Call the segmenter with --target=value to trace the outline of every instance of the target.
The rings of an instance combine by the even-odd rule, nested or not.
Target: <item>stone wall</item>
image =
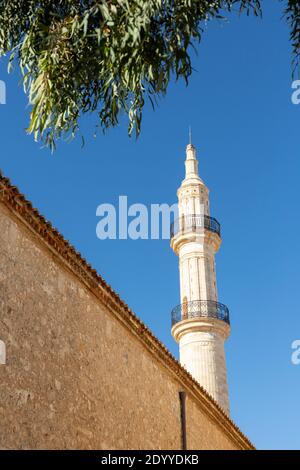
[[[150,333],[146,334],[147,340],[140,337],[111,305],[101,301],[86,282],[73,272],[70,266],[16,213],[6,204],[0,203],[0,339],[6,344],[6,365],[0,365],[0,448],[63,449],[181,449],[181,432],[179,390],[187,390],[187,440],[189,449],[228,449],[251,448],[251,444],[218,409],[200,388],[154,338],[152,347]]]

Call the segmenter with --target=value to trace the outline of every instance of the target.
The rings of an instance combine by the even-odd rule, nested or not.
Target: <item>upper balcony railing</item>
[[[195,301],[186,302],[175,307],[171,312],[172,326],[181,321],[184,320],[196,318],[214,318],[225,322],[230,326],[229,311],[227,306],[218,302],[214,301],[206,300],[193,300]]]
[[[208,230],[217,234],[221,237],[221,228],[219,222],[214,218],[207,215],[200,215],[192,214],[190,215],[182,216],[171,223],[170,232],[170,237],[172,238],[178,234],[184,234],[192,232],[199,233],[204,229]]]

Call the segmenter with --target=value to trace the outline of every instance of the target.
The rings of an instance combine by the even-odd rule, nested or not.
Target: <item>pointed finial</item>
[[[192,130],[190,125],[189,128],[189,144],[192,145]]]

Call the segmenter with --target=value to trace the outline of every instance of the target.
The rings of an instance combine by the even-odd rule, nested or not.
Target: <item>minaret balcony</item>
[[[207,215],[195,214],[190,215],[182,216],[174,221],[171,225],[170,230],[170,235],[171,239],[178,235],[184,235],[192,233],[200,233],[204,230],[207,230],[216,234],[221,238],[221,230],[220,223],[214,218]]]
[[[223,321],[229,325],[230,325],[229,310],[227,306],[221,303],[215,301],[207,300],[194,300],[192,301],[183,303],[177,306],[173,309],[171,313],[172,327],[176,324],[182,321],[187,320],[201,318],[211,318]]]

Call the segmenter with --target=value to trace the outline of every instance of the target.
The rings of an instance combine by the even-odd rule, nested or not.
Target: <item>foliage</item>
[[[284,13],[285,17],[286,17],[291,29],[290,38],[293,48],[293,59],[294,71],[299,68],[300,40],[300,0],[288,0]]]
[[[260,0],[48,0],[0,0],[0,56],[10,54],[10,65],[17,63],[22,70],[24,89],[28,94],[32,108],[28,131],[53,148],[57,139],[62,136],[75,135],[79,128],[79,118],[84,113],[97,112],[99,125],[104,129],[117,124],[121,113],[127,113],[129,120],[129,135],[135,128],[137,135],[140,131],[143,107],[146,96],[155,107],[157,97],[166,93],[171,77],[182,78],[187,82],[192,72],[192,67],[189,51],[201,38],[204,24],[212,19],[221,18],[224,12],[237,8],[241,12],[261,14]],[[289,0],[285,12],[292,29],[291,36],[297,61],[299,46],[299,2]]]

